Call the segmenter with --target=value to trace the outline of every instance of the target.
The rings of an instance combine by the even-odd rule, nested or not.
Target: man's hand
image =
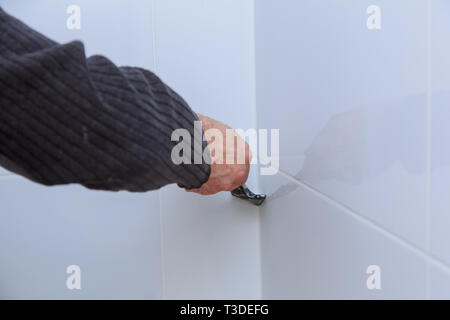
[[[197,115],[202,122],[202,127],[205,132],[210,129],[217,129],[222,133],[223,139],[223,145],[214,144],[214,148],[210,148],[211,160],[212,158],[210,176],[207,182],[197,189],[186,190],[186,191],[198,193],[204,195],[211,195],[223,191],[230,191],[240,186],[245,183],[248,177],[250,168],[250,164],[252,156],[249,146],[242,138],[238,136],[234,143],[228,146],[226,143],[226,130],[231,128],[226,125],[208,117],[201,115]],[[232,164],[226,164],[227,154],[234,154],[234,160]],[[206,134],[208,141],[208,145],[209,147],[214,140]],[[222,163],[217,163],[218,157],[219,153],[222,153]],[[239,165],[237,160],[241,156],[245,163]],[[243,144],[244,148],[238,146]]]

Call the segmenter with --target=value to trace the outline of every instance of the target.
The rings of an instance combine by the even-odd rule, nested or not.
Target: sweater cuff
[[[194,126],[193,131],[194,131],[193,138],[194,136],[193,143],[191,146],[191,164],[182,164],[179,166],[183,166],[185,170],[189,170],[189,167],[192,167],[190,171],[197,172],[198,183],[193,182],[185,179],[181,179],[177,184],[180,188],[183,188],[189,190],[196,189],[200,188],[202,185],[208,181],[211,173],[211,160],[210,151],[208,147],[208,143],[203,139],[204,135],[204,130]],[[201,143],[202,160],[202,164],[195,164],[194,153],[196,150],[195,146]],[[191,112],[195,119],[194,121],[200,121],[196,113]],[[201,141],[197,138],[201,136]]]

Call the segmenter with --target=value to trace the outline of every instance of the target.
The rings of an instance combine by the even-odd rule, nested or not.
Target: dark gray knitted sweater
[[[93,189],[141,191],[152,190],[173,182],[188,188],[200,187],[209,177],[211,166],[190,164],[175,165],[171,160],[171,149],[177,142],[170,141],[173,129],[186,128],[194,138],[194,121],[199,119],[185,101],[150,71],[134,67],[118,67],[105,57],[98,55],[86,58],[83,44],[79,41],[62,44],[54,42],[8,14],[0,8],[0,165],[41,184],[50,185],[77,183]],[[194,143],[192,143],[192,159],[194,156]],[[203,150],[207,144],[202,141]]]

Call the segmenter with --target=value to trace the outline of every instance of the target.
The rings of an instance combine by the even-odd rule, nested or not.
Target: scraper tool
[[[266,198],[266,195],[262,194],[255,194],[251,191],[248,188],[245,184],[231,191],[231,194],[236,197],[246,200],[257,206],[259,206],[263,203]]]

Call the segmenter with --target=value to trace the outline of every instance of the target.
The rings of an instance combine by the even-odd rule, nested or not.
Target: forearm
[[[141,191],[156,189],[171,182],[194,188],[201,186],[209,178],[210,168],[208,164],[176,165],[171,161],[171,150],[175,142],[171,142],[171,133],[178,128],[185,128],[193,135],[196,116],[182,99],[151,72],[143,69],[126,67],[119,68],[102,56],[86,58],[82,43],[77,41],[62,45],[53,42],[4,13],[0,12],[0,164],[37,182],[49,185],[77,183],[96,189]]]

